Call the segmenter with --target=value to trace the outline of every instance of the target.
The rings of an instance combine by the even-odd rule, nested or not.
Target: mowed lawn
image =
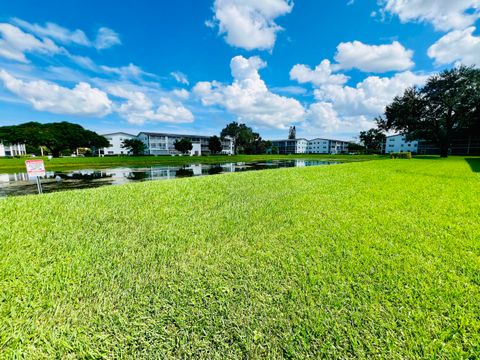
[[[3,199],[0,203],[0,357],[51,358],[322,358],[478,358],[480,354],[480,159],[435,159],[385,160],[317,167],[284,169],[145,183],[78,191]]]
[[[76,169],[81,168],[103,168],[125,166],[170,166],[185,165],[197,163],[211,164],[235,162],[271,161],[278,160],[292,160],[297,159],[327,161],[352,162],[381,159],[389,157],[384,155],[341,155],[319,154],[274,155],[260,154],[262,155],[235,155],[231,156],[225,155],[203,156],[120,156],[94,157],[78,157],[74,158],[70,157],[54,158],[49,160],[45,157],[37,157],[34,159],[44,159],[46,170],[55,170],[59,171]],[[0,158],[0,173],[25,172],[25,160],[31,159],[30,157],[8,158]]]

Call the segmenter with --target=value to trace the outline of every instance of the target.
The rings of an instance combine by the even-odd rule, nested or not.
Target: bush
[[[391,159],[412,159],[412,153],[410,152],[391,152],[390,155]]]

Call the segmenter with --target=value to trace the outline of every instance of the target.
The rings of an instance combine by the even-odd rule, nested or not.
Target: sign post
[[[25,163],[27,171],[29,177],[35,177],[36,179],[37,187],[39,195],[43,192],[42,189],[40,178],[42,176],[44,177],[46,173],[44,164],[43,160],[26,160]]]

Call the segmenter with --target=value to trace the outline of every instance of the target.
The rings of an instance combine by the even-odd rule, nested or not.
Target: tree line
[[[0,127],[0,140],[10,143],[23,143],[27,145],[27,152],[32,153],[38,153],[40,147],[44,147],[55,157],[65,154],[69,155],[79,148],[97,149],[110,146],[109,141],[104,137],[92,131],[84,129],[81,125],[65,122],[49,123],[43,124],[36,122],[29,122],[20,125],[6,126]]]
[[[445,70],[441,73],[430,76],[423,87],[408,87],[403,94],[396,97],[386,108],[384,116],[375,119],[377,127],[360,133],[360,139],[367,148],[373,151],[379,151],[385,142],[385,133],[389,131],[405,134],[407,141],[422,140],[431,142],[439,147],[441,157],[447,157],[455,136],[470,135],[480,135],[480,69],[474,67],[460,66],[456,68]]]
[[[104,137],[92,131],[85,129],[80,125],[67,122],[59,122],[42,124],[37,122],[28,122],[23,124],[0,127],[0,140],[9,143],[24,143],[27,147],[27,153],[39,154],[41,147],[56,157],[73,154],[78,148],[87,148],[93,151],[110,146],[109,141]],[[228,136],[234,140],[234,152],[244,154],[258,154],[265,153],[271,146],[271,142],[263,140],[260,135],[244,124],[233,122],[223,128],[219,136],[215,135],[209,138],[208,146],[211,154],[221,154],[223,149],[222,141]],[[127,139],[122,142],[122,147],[134,155],[144,155],[147,146],[139,139]],[[192,139],[184,138],[177,141],[174,145],[176,150],[185,155],[193,149]]]

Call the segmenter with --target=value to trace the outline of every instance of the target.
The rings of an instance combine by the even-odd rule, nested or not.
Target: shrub
[[[410,152],[391,152],[390,155],[391,159],[412,159],[412,153]]]

